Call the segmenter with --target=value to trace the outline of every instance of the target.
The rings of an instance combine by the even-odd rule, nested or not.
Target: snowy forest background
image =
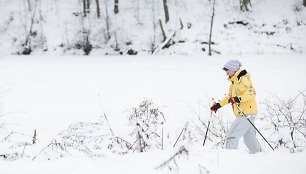
[[[149,173],[198,173],[202,174],[215,173],[291,173],[304,174],[306,170],[305,162],[306,158],[306,43],[306,0],[61,0],[0,0],[0,163],[1,173],[9,174],[24,173],[38,174],[43,173]],[[225,62],[230,59],[239,59],[251,75],[257,94],[256,98],[259,112],[255,121],[256,125],[272,146],[274,150],[257,134],[263,151],[252,156],[241,139],[237,150],[225,149],[226,133],[235,118],[229,106],[224,107],[212,115],[205,147],[203,141],[210,118],[212,99],[221,100],[228,91],[229,83],[222,68]]]
[[[36,54],[111,55],[139,54],[144,55],[156,54],[163,55],[199,55],[208,54],[208,47],[214,0],[126,0],[122,1],[114,0],[67,0],[63,1],[53,0],[0,0],[1,10],[0,39],[1,54]],[[213,54],[237,54],[294,53],[301,54],[305,49],[305,12],[302,0],[279,1],[273,0],[255,0],[251,1],[245,0],[225,0],[223,1],[216,1],[211,41]]]

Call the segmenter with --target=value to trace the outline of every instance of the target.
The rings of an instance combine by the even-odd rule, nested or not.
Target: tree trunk
[[[159,22],[162,33],[163,37],[163,43],[167,38],[164,30],[161,19],[159,19]]]
[[[97,13],[97,17],[100,18],[100,11],[99,0],[94,1],[96,2]]]
[[[87,0],[87,8],[88,12],[87,10],[88,14],[90,11],[90,0]]]
[[[108,5],[106,0],[105,2],[105,10],[106,16],[105,20],[106,24],[106,33],[107,31],[106,36],[106,40],[109,41],[111,37],[110,32],[110,22],[108,10]]]
[[[143,144],[145,143],[142,143],[141,139],[142,141],[142,136],[140,134],[138,129],[138,136],[139,144],[139,148],[140,152],[143,152],[144,148]]]
[[[83,0],[83,11],[84,15],[82,16],[86,17],[87,15],[88,12],[89,14],[90,10],[90,0]]]
[[[165,13],[165,22],[167,23],[169,20],[169,15],[167,3],[167,0],[163,0],[163,4]]]
[[[139,9],[140,11],[139,6],[139,0],[136,0],[136,16],[135,14],[138,24],[142,23],[140,22]]]
[[[85,55],[89,55],[90,51],[91,53],[92,47],[92,46],[90,42],[89,43],[89,38],[88,37],[89,33],[86,33],[85,40],[85,44],[83,49],[85,54]]]
[[[28,0],[28,10],[31,11],[31,4],[30,0]]]
[[[209,38],[209,51],[208,55],[211,56],[211,43],[212,31],[214,16],[214,11],[215,7],[214,9],[215,4],[215,0],[214,0],[213,5],[213,11],[211,19],[210,33]]]
[[[244,10],[249,11],[248,6],[249,4],[251,7],[251,0],[240,0],[240,10],[243,11]]]
[[[291,134],[290,132],[291,138],[295,149],[296,147],[296,145],[294,139],[294,128],[295,127],[291,128]]]
[[[182,30],[184,26],[182,21],[180,17],[179,19],[181,28]]]
[[[303,0],[303,4],[306,8],[306,0]]]
[[[150,1],[152,2],[152,10],[151,8],[152,16],[153,32],[152,47],[152,52],[153,54],[156,50],[156,48],[155,48],[157,44],[156,43],[156,29],[157,27],[155,21],[156,16],[155,13],[155,0]]]
[[[119,0],[115,0],[114,3],[115,1],[114,6],[114,12],[116,15],[119,11]]]
[[[86,0],[83,0],[83,16],[86,17]]]

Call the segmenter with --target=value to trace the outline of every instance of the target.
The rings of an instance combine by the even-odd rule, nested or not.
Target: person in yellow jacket
[[[257,112],[256,98],[256,92],[252,83],[250,75],[246,70],[241,70],[242,65],[240,61],[236,60],[228,60],[225,64],[223,69],[229,77],[227,78],[231,83],[229,90],[229,98],[228,96],[224,98],[220,101],[212,106],[211,110],[215,112],[220,108],[230,103],[232,104],[233,111],[236,116],[235,120],[228,131],[226,135],[226,148],[231,149],[238,149],[238,141],[243,135],[244,142],[248,148],[252,153],[256,153],[260,151],[261,147],[256,137],[256,130],[249,122],[246,118],[248,118],[254,125],[254,120],[256,116]],[[243,113],[242,114],[236,105],[237,104]]]

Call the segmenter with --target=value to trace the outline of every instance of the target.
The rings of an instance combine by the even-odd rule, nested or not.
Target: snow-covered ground
[[[305,173],[306,168],[304,164],[306,156],[305,153],[291,154],[282,151],[256,154],[257,155],[250,155],[240,151],[210,150],[204,149],[199,147],[197,150],[193,150],[188,158],[181,159],[178,161],[179,169],[179,173],[207,173],[222,174],[233,173],[242,174],[246,173],[255,174],[261,173],[265,174],[274,173],[285,174],[290,173],[301,174]],[[114,156],[96,160],[77,158],[66,158],[55,161],[42,161],[36,162],[25,160],[21,160],[14,162],[0,162],[2,168],[2,172],[7,174],[26,173],[31,173],[35,174],[44,173],[69,173],[73,174],[94,173],[107,173],[111,174],[142,173],[154,174],[163,173],[172,173],[165,169],[155,169],[163,160],[167,159],[166,155],[170,156],[174,154],[169,151],[164,151],[162,152],[155,152],[144,154],[135,154],[122,157],[123,156]]]
[[[95,1],[91,1],[90,13],[84,18],[83,1],[67,0],[63,1],[53,0],[0,0],[0,174],[17,174],[21,173],[38,174],[69,173],[73,174],[96,173],[178,173],[182,174],[199,173],[227,174],[232,173],[254,173],[302,174],[306,173],[305,129],[306,71],[306,9],[302,4],[302,0],[251,0],[252,6],[249,11],[240,11],[239,0],[216,1],[212,38],[213,56],[208,56],[208,44],[213,0],[167,0],[170,18],[166,25],[164,18],[163,1],[145,0],[125,0],[119,2],[119,14],[113,14],[113,0],[100,0],[101,16],[97,17]],[[241,140],[238,150],[225,150],[224,145],[224,133],[235,118],[230,106],[226,106],[213,115],[210,130],[205,146],[201,146],[210,114],[211,99],[221,100],[228,91],[229,82],[222,68],[225,62],[230,59],[239,59],[252,77],[252,81],[257,93],[258,114],[255,124],[276,150],[272,151],[265,141],[258,135],[263,152],[251,155]],[[164,114],[165,122],[155,130],[157,135],[154,140],[160,147],[150,147],[143,153],[136,152],[136,145],[126,149],[137,139],[130,133],[136,128],[130,124],[132,111],[136,110],[142,101],[151,101],[158,110]],[[164,43],[159,23],[161,18],[167,38],[171,36],[170,47],[155,51]],[[283,118],[276,120],[283,107],[285,112],[295,118],[286,122]],[[93,47],[89,56],[83,56],[86,37]],[[27,50],[24,48],[31,48],[30,56],[16,56]],[[269,104],[276,110],[271,114],[266,110]],[[294,133],[290,135],[290,126],[298,126]],[[137,56],[125,56],[130,51],[137,52]],[[182,135],[174,148],[173,146],[182,131]],[[162,139],[163,134],[163,150],[160,145]],[[180,19],[184,27],[180,29]],[[289,136],[294,135],[295,142]]]
[[[1,108],[0,145],[0,154],[5,154],[9,151],[24,154],[23,158],[12,161],[0,160],[1,173],[79,173],[169,173],[173,172],[186,173],[244,173],[305,173],[306,169],[305,162],[306,158],[305,145],[301,152],[291,153],[287,149],[282,148],[272,151],[258,135],[264,152],[253,155],[249,154],[241,141],[239,150],[227,150],[214,146],[214,142],[209,142],[202,147],[203,136],[192,128],[192,141],[178,141],[176,147],[172,148],[173,144],[187,121],[193,126],[199,121],[192,108],[199,114],[201,120],[208,121],[210,100],[213,97],[219,101],[228,91],[229,82],[222,68],[224,63],[229,59],[239,59],[243,65],[251,74],[253,83],[257,92],[257,102],[261,103],[272,94],[286,98],[294,96],[299,92],[306,89],[306,62],[305,55],[287,55],[269,55],[236,57],[230,56],[200,56],[196,57],[188,56],[137,56],[105,57],[33,56],[7,56],[0,59]],[[129,153],[125,155],[119,155],[104,148],[102,157],[90,158],[84,154],[71,152],[62,158],[47,160],[43,158],[31,159],[36,155],[64,130],[72,124],[79,122],[97,122],[105,117],[100,117],[105,112],[115,135],[130,141],[128,121],[129,109],[136,107],[145,99],[150,99],[165,114],[164,134],[169,136],[165,139],[164,150],[153,150],[143,153]],[[181,146],[185,146],[189,153],[176,160],[178,167],[171,163],[173,170],[165,168],[156,168],[175,153]],[[25,148],[15,145],[32,138],[35,128],[37,132],[37,143]],[[218,116],[222,114],[230,121],[235,119],[230,106],[222,108]],[[268,134],[261,120],[256,119],[256,124],[262,130],[264,134]],[[259,103],[259,117],[264,111]],[[17,133],[5,139],[11,132]],[[270,134],[266,139],[271,140]],[[205,132],[205,127],[200,128]]]

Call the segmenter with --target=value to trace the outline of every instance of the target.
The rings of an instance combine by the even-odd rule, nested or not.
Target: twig
[[[51,143],[49,144],[44,148],[35,156],[32,158],[32,162],[33,161],[44,151],[52,145],[55,143]]]
[[[173,160],[177,167],[176,161],[175,163],[175,158],[179,155],[186,154],[188,157],[188,153],[189,153],[187,149],[183,146],[183,148],[182,146],[178,152],[177,152],[167,160],[155,168],[156,169],[163,168],[167,165]]]
[[[138,139],[136,139],[136,140],[128,149],[125,153],[126,153],[137,143]]]
[[[27,145],[32,145],[28,143],[25,143],[24,146],[23,151],[21,157],[22,159],[25,151],[25,149]]]
[[[1,142],[3,142],[7,140],[14,132],[12,132],[6,136]]]
[[[11,135],[15,134],[19,134],[23,136],[33,137],[31,135],[23,134],[24,133],[14,132],[15,131],[12,132],[4,138],[1,142],[3,142],[7,140]]]
[[[182,130],[175,143],[173,146],[174,148],[177,143],[184,130],[186,130],[186,129],[185,125],[184,128]]]
[[[163,149],[163,127],[162,129],[162,151]]]
[[[100,94],[98,94],[99,102],[99,106],[100,104],[101,109],[106,120],[109,128],[111,132],[113,137],[115,137],[110,125],[107,117],[103,109],[103,106],[102,106]]]
[[[32,141],[32,144],[35,144],[36,143],[36,139],[37,133],[36,135],[36,130],[35,128],[34,133]]]

